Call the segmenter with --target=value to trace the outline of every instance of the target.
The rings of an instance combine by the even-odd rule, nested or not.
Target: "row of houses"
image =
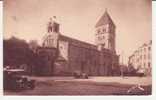
[[[134,53],[130,56],[129,57],[128,65],[131,66],[133,66],[136,70],[137,68],[138,72],[141,72],[145,74],[146,75],[151,75],[152,65],[152,41],[148,42],[150,43],[144,43],[143,45],[133,52]]]

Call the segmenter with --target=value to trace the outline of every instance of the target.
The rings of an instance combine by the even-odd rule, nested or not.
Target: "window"
[[[146,67],[146,64],[144,62],[144,67]]]
[[[139,62],[139,59],[137,59],[137,62]]]
[[[103,32],[106,32],[106,29],[104,27]]]
[[[98,40],[101,40],[101,37],[99,35]]]
[[[151,47],[148,47],[149,52],[151,49]]]
[[[142,55],[141,54],[140,59],[142,59]]]
[[[144,59],[146,59],[146,55],[144,55]]]
[[[96,31],[99,33],[97,34],[100,34],[100,30]]]
[[[105,66],[105,62],[104,61],[103,66]]]
[[[49,61],[50,60],[50,56],[47,56],[47,60]]]
[[[95,59],[94,64],[95,67],[97,64]]]
[[[151,65],[150,61],[149,63],[148,61],[148,67],[152,66]]]
[[[144,48],[144,52],[146,52],[146,48]]]
[[[62,45],[61,47],[60,45],[60,49],[63,49]]]
[[[151,57],[149,52],[148,57],[149,60]]]
[[[103,42],[102,47],[105,47],[105,43],[104,44]]]

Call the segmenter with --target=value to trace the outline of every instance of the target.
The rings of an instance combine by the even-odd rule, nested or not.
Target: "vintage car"
[[[34,89],[35,87],[35,80],[32,80],[25,76],[23,76],[24,70],[20,69],[4,69],[3,73],[4,72],[3,78],[4,76],[3,80],[4,84],[4,89],[7,90],[21,90],[30,89]]]
[[[73,74],[74,78],[81,79],[88,79],[88,75],[85,73],[83,73],[79,71],[75,71]]]

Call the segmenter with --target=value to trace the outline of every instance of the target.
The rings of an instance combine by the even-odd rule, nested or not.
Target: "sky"
[[[2,1],[0,0],[0,36],[2,32]]]
[[[145,43],[149,42],[152,38],[152,20],[151,0],[5,0],[4,3],[4,38],[10,38],[11,36],[15,36],[19,38],[27,40],[27,41],[36,39],[41,44],[43,36],[47,33],[46,26],[50,17],[55,16],[60,25],[60,30],[61,34],[94,44],[95,36],[95,25],[98,20],[102,16],[106,9],[109,14],[114,22],[116,26],[116,48],[117,54],[122,55],[125,64],[127,61],[129,56],[139,47]]]

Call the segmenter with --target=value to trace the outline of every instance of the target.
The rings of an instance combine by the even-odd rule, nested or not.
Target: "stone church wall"
[[[71,67],[69,67],[72,72],[77,71],[83,72],[89,74],[87,75],[92,75],[97,76],[95,75],[100,75],[105,76],[103,75],[107,75],[111,74],[108,72],[110,71],[112,66],[111,65],[112,61],[111,63],[111,57],[108,56],[108,57],[104,55],[110,55],[108,54],[104,54],[103,52],[101,56],[100,53],[100,52],[91,48],[87,48],[80,46],[82,45],[77,45],[71,44],[69,46],[69,66]]]

